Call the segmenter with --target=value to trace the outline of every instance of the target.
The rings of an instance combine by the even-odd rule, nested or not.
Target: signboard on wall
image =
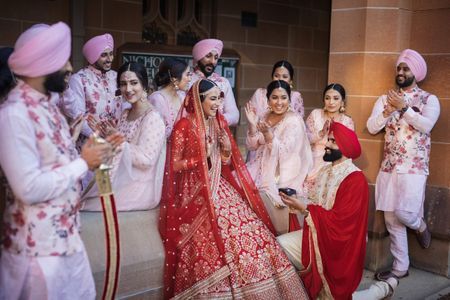
[[[186,61],[189,66],[193,67],[193,61],[190,48],[175,46],[168,46],[130,43],[132,44],[125,44],[118,49],[119,61],[120,65],[127,62],[138,62],[142,64],[146,67],[149,78],[152,81],[159,68],[159,66],[163,60],[169,57],[177,58]],[[228,79],[233,90],[236,99],[237,101],[238,79],[239,55],[234,51],[225,49],[222,54],[221,58],[219,60],[215,70],[216,73]]]

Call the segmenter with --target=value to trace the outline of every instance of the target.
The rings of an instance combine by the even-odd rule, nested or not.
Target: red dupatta
[[[180,111],[168,144],[163,190],[160,208],[159,230],[165,247],[164,296],[167,299],[174,297],[192,297],[202,290],[228,277],[229,272],[225,257],[223,241],[220,235],[213,202],[214,190],[220,176],[226,179],[240,194],[271,231],[275,232],[267,212],[250,175],[247,170],[239,151],[226,122],[222,115],[217,115],[213,120],[205,120],[202,109],[198,87],[200,81],[197,81],[188,92]],[[223,127],[230,140],[232,151],[231,159],[229,164],[222,164],[217,156],[211,155],[208,160],[206,148],[207,126],[209,124],[208,134],[215,139]],[[218,143],[216,139],[213,144],[218,151]],[[202,265],[201,271],[195,266]]]

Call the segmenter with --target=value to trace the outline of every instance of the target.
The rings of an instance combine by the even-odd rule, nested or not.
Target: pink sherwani
[[[268,109],[268,100],[266,95],[268,91],[264,88],[258,88],[253,95],[250,100],[251,105],[256,109],[257,117],[261,118],[267,113]],[[301,94],[297,91],[291,91],[290,104],[291,110],[295,112],[302,118],[304,117],[304,107],[303,100]]]
[[[305,188],[310,189],[313,184],[316,177],[322,167],[331,163],[323,161],[323,156],[325,152],[325,146],[327,142],[328,137],[326,134],[322,139],[319,135],[320,130],[322,130],[325,122],[329,120],[322,109],[314,109],[307,118],[306,123],[307,131],[313,154],[314,163],[314,167],[309,173],[307,179],[305,183]],[[344,114],[340,114],[338,118],[335,119],[335,121],[339,122],[351,129],[354,130],[354,125],[353,121],[351,117]]]
[[[69,83],[69,88],[65,91],[63,99],[64,107],[64,112],[69,117],[73,119],[79,115],[88,113],[94,115],[100,119],[109,119],[117,122],[121,114],[123,103],[120,97],[115,97],[117,86],[116,80],[117,76],[116,72],[112,70],[104,73],[90,65],[82,69],[71,76]],[[85,137],[92,135],[92,130],[85,121],[81,134]]]
[[[426,180],[429,173],[429,160],[431,145],[430,133],[440,114],[440,106],[437,97],[417,87],[403,94],[404,99],[409,107],[405,113],[396,111],[385,119],[382,113],[387,100],[387,95],[380,96],[375,104],[371,115],[367,122],[367,128],[371,134],[375,134],[384,128],[386,132],[385,137],[384,153],[380,171],[377,177],[375,195],[376,209],[384,212],[385,222],[391,238],[391,252],[394,257],[393,269],[400,271],[408,270],[409,262],[406,226],[414,230],[419,229],[423,215],[423,205],[425,196]]]
[[[166,98],[160,91],[156,91],[151,94],[148,98],[150,102],[161,115],[163,117],[165,125],[166,138],[169,138],[173,128],[174,124],[183,101],[183,98],[179,95],[176,102],[171,99]]]
[[[191,80],[189,84],[189,88],[197,81],[203,79],[208,79],[216,83],[220,89],[224,94],[225,99],[223,105],[220,109],[225,118],[230,126],[237,126],[239,121],[239,111],[236,105],[236,101],[234,97],[233,91],[229,82],[227,79],[221,76],[216,73],[214,73],[207,78],[205,76],[197,67],[192,76]]]
[[[0,298],[15,299],[22,297],[60,299],[83,298],[92,300],[95,296],[95,288],[87,256],[79,232],[80,185],[79,181],[88,169],[85,161],[79,158],[69,132],[68,125],[56,105],[58,95],[52,93],[50,97],[40,93],[20,80],[0,108],[0,164],[8,183],[8,190],[4,218],[3,250],[0,265]]]
[[[165,129],[163,121],[159,113],[154,108],[150,108],[146,113],[136,120],[131,121],[127,120],[129,110],[125,110],[121,117],[117,128],[119,132],[125,136],[126,140],[121,146],[119,152],[114,158],[112,162],[113,167],[110,174],[112,181],[112,186],[116,202],[116,207],[119,211],[142,210],[151,209],[157,206],[160,202],[166,152],[166,146]],[[102,211],[102,207],[98,197],[98,190],[95,185],[83,198],[88,200],[82,210]]]

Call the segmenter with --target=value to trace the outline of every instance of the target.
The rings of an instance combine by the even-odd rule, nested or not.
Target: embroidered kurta
[[[159,113],[154,110],[154,108],[150,108],[146,113],[136,120],[131,121],[127,120],[129,112],[129,110],[124,111],[120,119],[117,127],[118,131],[124,135],[126,140],[121,146],[119,151],[114,157],[112,163],[113,168],[110,173],[112,181],[112,187],[115,197],[117,210],[122,211],[152,209],[160,203],[166,150],[166,143],[164,123]],[[98,190],[96,186],[82,198],[89,199],[84,206],[83,210],[101,211],[102,207],[98,197]]]
[[[252,96],[250,100],[251,105],[256,109],[257,116],[262,119],[268,111],[268,107],[267,90],[264,88],[258,88]],[[291,110],[295,112],[302,118],[304,117],[304,106],[303,99],[299,91],[291,91],[290,100],[290,104]]]
[[[247,167],[258,189],[267,193],[274,203],[284,206],[278,194],[278,188],[291,188],[296,189],[297,193],[301,195],[303,183],[307,174],[312,166],[312,155],[303,120],[296,114],[292,112],[288,112],[282,121],[270,129],[273,134],[273,139],[271,143],[266,144],[262,133],[258,131],[254,136],[247,135],[246,143],[248,150],[255,151],[255,156],[250,159],[247,163]]]
[[[236,102],[231,85],[227,79],[221,76],[216,73],[212,73],[209,77],[206,78],[204,74],[197,68],[196,68],[192,76],[191,80],[189,84],[189,88],[196,82],[201,79],[209,79],[217,84],[220,89],[224,94],[224,102],[220,108],[220,111],[224,116],[230,126],[237,126],[239,121],[239,111],[237,107]]]
[[[306,123],[307,130],[308,136],[313,154],[314,164],[314,168],[309,172],[305,183],[305,187],[308,191],[314,183],[315,178],[322,167],[331,163],[323,161],[323,157],[325,153],[325,146],[327,142],[328,137],[327,133],[324,137],[320,137],[319,133],[323,128],[324,124],[326,120],[330,120],[326,115],[322,109],[314,109],[307,118]],[[338,122],[353,130],[354,130],[354,123],[351,117],[345,114],[341,114],[334,120]]]
[[[3,223],[2,249],[2,274],[9,274],[7,280],[0,282],[0,289],[7,291],[7,297],[18,298],[20,293],[31,289],[25,281],[36,276],[44,280],[55,280],[50,274],[57,274],[51,269],[64,264],[65,272],[75,275],[58,279],[70,290],[75,288],[70,280],[87,284],[78,291],[89,298],[96,296],[91,272],[79,231],[80,186],[79,181],[88,169],[85,161],[80,158],[73,144],[66,121],[56,105],[58,95],[52,93],[50,97],[40,93],[19,79],[17,86],[10,93],[0,108],[0,165],[7,182],[7,193]],[[46,273],[39,275],[41,258],[51,259],[53,264],[45,268]],[[50,283],[46,286],[48,295],[61,295],[61,292],[51,288],[57,285]],[[76,258],[77,264],[70,263]]]
[[[409,107],[403,115],[397,111],[386,118],[382,114],[388,96],[383,95],[377,99],[371,114],[367,122],[367,128],[371,134],[376,134],[384,128],[386,132],[383,157],[376,187],[376,209],[386,211],[392,211],[399,209],[419,213],[423,207],[426,177],[429,173],[429,161],[431,146],[430,133],[440,114],[440,106],[437,97],[417,87],[403,94],[404,98]]]
[[[164,121],[166,130],[165,131],[167,139],[171,133],[180,108],[183,101],[182,97],[178,95],[177,99],[170,99],[161,92],[157,91],[152,93],[149,97],[149,101],[162,116]]]
[[[117,85],[116,81],[117,73],[113,70],[103,73],[91,65],[80,70],[71,76],[69,83],[69,87],[65,92],[63,97],[64,111],[70,118],[74,119],[79,115],[88,113],[94,115],[100,119],[108,119],[117,123],[122,111],[122,106],[128,107],[120,98],[115,96]],[[85,137],[92,135],[92,129],[84,122],[81,134]]]

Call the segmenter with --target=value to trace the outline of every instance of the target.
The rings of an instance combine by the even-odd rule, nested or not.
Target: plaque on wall
[[[116,65],[116,69],[125,62],[138,62],[142,64],[146,67],[150,82],[153,81],[154,75],[158,72],[159,66],[163,60],[169,57],[174,57],[186,61],[189,66],[193,67],[192,48],[190,47],[177,46],[159,45],[153,45],[142,43],[127,43],[118,48],[118,65]],[[232,88],[237,103],[238,96],[237,91],[239,87],[239,56],[236,51],[229,49],[224,49],[214,72],[228,79]]]

